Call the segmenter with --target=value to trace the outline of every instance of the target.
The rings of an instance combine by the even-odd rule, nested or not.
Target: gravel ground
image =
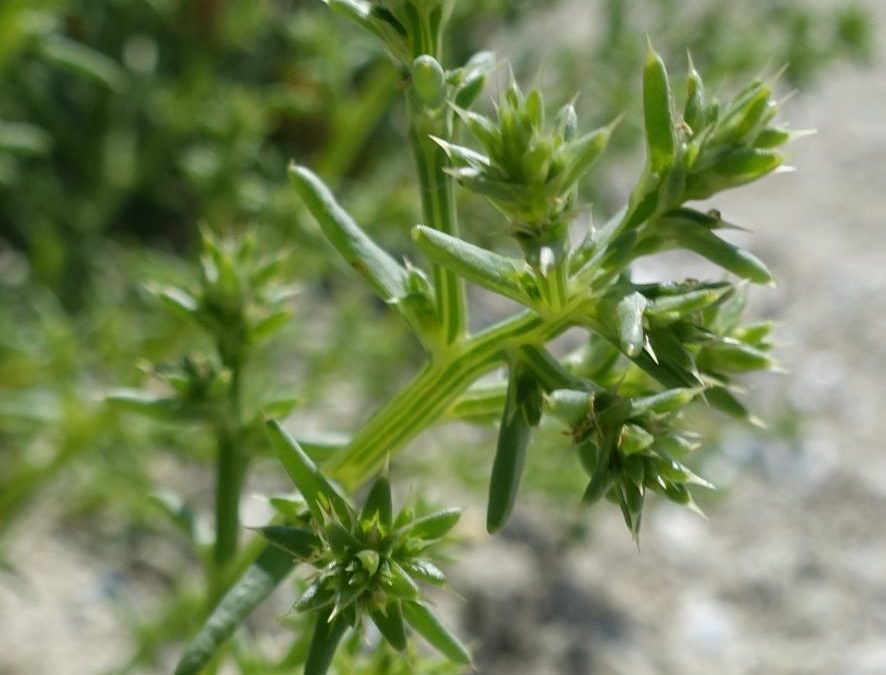
[[[780,421],[773,426],[793,424],[797,429],[768,438],[747,431],[727,432],[723,457],[707,469],[727,488],[725,497],[707,505],[709,522],[669,505],[658,505],[648,516],[639,553],[612,509],[596,514],[588,542],[563,553],[546,532],[544,516],[523,511],[503,536],[469,550],[453,576],[465,602],[447,601],[470,634],[482,636],[478,651],[479,671],[484,674],[707,675],[883,675],[886,671],[886,453],[880,445],[886,426],[880,407],[885,397],[886,350],[881,347],[886,330],[886,236],[883,232],[886,194],[886,62],[882,58],[870,71],[837,70],[814,96],[793,99],[784,115],[798,127],[816,127],[820,134],[797,143],[791,162],[800,169],[716,199],[726,218],[755,229],[743,242],[767,261],[780,281],[777,289],[755,291],[755,311],[780,320],[781,357],[788,374],[754,383]],[[14,583],[0,583],[0,675],[74,675],[100,673],[127,653],[127,639],[107,590],[113,569],[64,537],[60,525],[49,538],[45,529],[24,525],[11,545],[10,554],[24,572]],[[886,7],[879,7],[881,32],[886,31]]]

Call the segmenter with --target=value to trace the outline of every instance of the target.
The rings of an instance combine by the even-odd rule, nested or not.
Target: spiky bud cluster
[[[551,246],[556,252],[562,248],[575,203],[577,183],[599,156],[607,144],[613,125],[576,137],[576,114],[571,103],[560,109],[552,125],[546,124],[543,97],[537,89],[524,94],[516,84],[511,83],[496,106],[496,120],[459,108],[455,110],[482,147],[483,153],[438,139],[453,164],[451,173],[461,185],[486,197],[510,222],[513,235],[528,254],[536,252],[544,246]]]
[[[280,277],[285,257],[263,257],[256,254],[255,238],[251,237],[223,240],[204,230],[202,237],[201,267],[198,282],[186,287],[160,286],[150,288],[168,310],[199,325],[215,345],[215,353],[210,355],[187,355],[176,364],[146,365],[141,370],[165,385],[166,393],[128,389],[116,389],[105,398],[113,406],[167,422],[210,421],[225,425],[229,416],[224,400],[236,386],[234,373],[241,368],[257,345],[283,327],[292,316],[288,301],[294,293],[294,287],[281,283]],[[285,416],[295,406],[295,399],[289,398],[264,403],[261,407],[271,414]]]
[[[714,487],[689,470],[681,461],[693,446],[691,439],[677,424],[681,410],[699,394],[702,389],[683,389],[677,388],[653,395],[638,397],[623,397],[612,391],[604,391],[596,394],[583,391],[557,390],[549,396],[549,406],[552,413],[570,426],[576,453],[590,480],[583,496],[583,503],[589,505],[604,497],[620,506],[626,523],[636,538],[639,534],[646,490],[653,490],[676,502],[696,509],[687,485]]]
[[[294,292],[292,287],[279,283],[279,277],[285,258],[281,256],[261,257],[256,255],[254,237],[224,240],[205,230],[202,237],[201,274],[195,288],[162,287],[154,289],[161,301],[174,312],[198,323],[214,338],[222,363],[232,364],[246,357],[251,348],[281,328],[292,317],[286,302]]]
[[[299,560],[310,563],[316,570],[313,581],[295,604],[295,611],[316,613],[315,630],[304,673],[309,675],[324,672],[344,632],[349,628],[359,628],[368,617],[394,649],[401,651],[407,647],[406,625],[410,626],[445,656],[455,662],[468,664],[472,661],[467,650],[443,624],[422,596],[420,584],[446,585],[446,577],[428,556],[459,520],[460,511],[449,509],[419,517],[407,506],[394,515],[390,483],[386,476],[379,477],[373,484],[361,510],[354,509],[334,485],[326,479],[300,447],[276,422],[268,422],[268,432],[273,448],[305,500],[308,511],[299,526],[273,525],[260,529],[267,539]]]

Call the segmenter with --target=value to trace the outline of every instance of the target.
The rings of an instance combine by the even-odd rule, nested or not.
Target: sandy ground
[[[886,398],[886,299],[886,59],[869,71],[837,70],[814,96],[794,98],[784,114],[797,127],[815,127],[820,134],[796,144],[791,161],[799,170],[716,199],[725,216],[755,230],[743,241],[769,263],[779,280],[778,289],[756,291],[754,310],[782,322],[780,355],[788,374],[755,383],[771,410],[802,413],[798,432],[767,439],[744,430],[727,434],[723,458],[707,468],[726,488],[725,497],[708,506],[709,522],[664,504],[650,512],[639,553],[613,511],[597,515],[588,542],[562,555],[546,533],[544,517],[523,511],[505,536],[470,550],[454,576],[465,602],[449,602],[469,634],[480,634],[479,672],[486,674],[704,675],[881,675],[886,673],[886,457],[882,444],[886,421],[880,407]],[[20,527],[10,553],[25,572],[15,582],[0,584],[0,675],[74,675],[100,673],[126,653],[127,640],[106,588],[113,570],[65,538],[47,539],[43,528]],[[886,31],[886,8],[880,8],[881,34]]]

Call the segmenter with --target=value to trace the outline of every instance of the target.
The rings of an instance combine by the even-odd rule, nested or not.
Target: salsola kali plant
[[[494,64],[491,54],[482,52],[457,69],[442,67],[441,43],[452,3],[444,0],[327,0],[327,5],[373,34],[402,72],[424,222],[412,230],[414,245],[427,264],[398,260],[373,241],[343,209],[320,178],[305,166],[290,166],[291,183],[333,247],[391,309],[400,313],[427,351],[427,363],[415,377],[352,435],[349,442],[318,464],[274,418],[265,422],[269,444],[298,491],[297,498],[273,497],[277,518],[260,531],[266,541],[262,551],[237,560],[242,573],[220,600],[178,664],[179,675],[198,672],[213,661],[226,639],[293,569],[313,569],[294,608],[312,637],[297,640],[285,663],[312,675],[327,672],[345,635],[371,624],[394,651],[409,650],[409,627],[455,664],[470,665],[470,652],[436,615],[422,588],[447,582],[435,559],[435,548],[459,519],[457,509],[418,513],[409,505],[395,513],[386,465],[421,432],[446,419],[501,419],[489,485],[487,529],[500,531],[514,508],[532,432],[547,416],[565,427],[570,444],[588,477],[583,504],[604,498],[618,506],[633,537],[640,532],[644,501],[650,491],[695,509],[690,486],[712,487],[683,463],[696,442],[682,415],[695,401],[747,420],[750,415],[735,393],[735,375],[770,368],[768,324],[741,324],[744,282],[767,284],[773,280],[761,260],[721,238],[719,231],[730,226],[716,210],[701,211],[687,204],[771,174],[783,164],[778,148],[793,135],[772,123],[777,109],[770,82],[754,81],[725,103],[709,97],[691,63],[680,112],[664,64],[650,46],[642,77],[647,162],[624,208],[573,245],[568,232],[583,208],[577,187],[604,150],[617,122],[582,134],[573,106],[566,104],[549,121],[540,91],[524,92],[512,81],[505,87],[491,117],[470,110]],[[272,277],[267,266],[251,266],[249,251],[224,249],[210,241],[200,293],[160,291],[167,305],[198,320],[216,338],[215,366],[186,361],[182,371],[165,374],[177,396],[163,400],[118,394],[121,404],[172,416],[195,411],[215,431],[219,446],[216,564],[232,560],[242,467],[236,450],[248,427],[238,396],[238,374],[256,341],[285,318],[262,287]],[[482,195],[502,214],[522,256],[509,257],[460,239],[454,195],[456,185]],[[629,266],[638,258],[669,249],[691,250],[742,280],[633,282]],[[466,281],[523,306],[521,312],[477,332],[469,332]],[[588,333],[584,348],[561,359],[549,350],[548,342],[576,327]],[[504,365],[507,381],[490,383],[484,376]],[[374,477],[360,509],[351,497]],[[411,673],[422,669],[410,650]]]

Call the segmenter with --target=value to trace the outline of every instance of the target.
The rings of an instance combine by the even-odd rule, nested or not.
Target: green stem
[[[214,559],[216,576],[222,573],[236,554],[239,528],[239,506],[243,468],[243,460],[240,447],[241,425],[240,394],[241,366],[237,361],[229,366],[232,373],[226,412],[218,422],[216,432],[218,441],[217,470],[215,501],[215,524]]]
[[[526,343],[542,343],[561,333],[573,323],[575,312],[567,311],[555,319],[546,320],[531,312],[523,312],[472,337],[460,344],[455,346],[440,359],[429,364],[396,396],[392,399],[367,422],[344,449],[331,458],[325,467],[329,474],[349,488],[356,488],[382,466],[386,457],[397,452],[419,433],[443,418],[455,400],[483,374],[496,364],[502,361],[509,350]]]
[[[430,139],[429,134],[416,128],[417,117],[422,113],[410,110],[413,123],[410,134],[420,182],[424,224],[452,236],[458,236],[458,227],[453,188],[453,179],[443,171],[448,165],[448,160],[440,147]],[[438,307],[438,315],[445,345],[452,345],[463,337],[467,320],[464,284],[456,274],[434,263],[433,268],[433,280]]]
[[[556,314],[561,312],[568,302],[568,266],[565,261],[559,261],[553,268],[549,269],[546,275],[542,274],[540,270],[536,270],[536,277],[542,301],[539,310]]]

